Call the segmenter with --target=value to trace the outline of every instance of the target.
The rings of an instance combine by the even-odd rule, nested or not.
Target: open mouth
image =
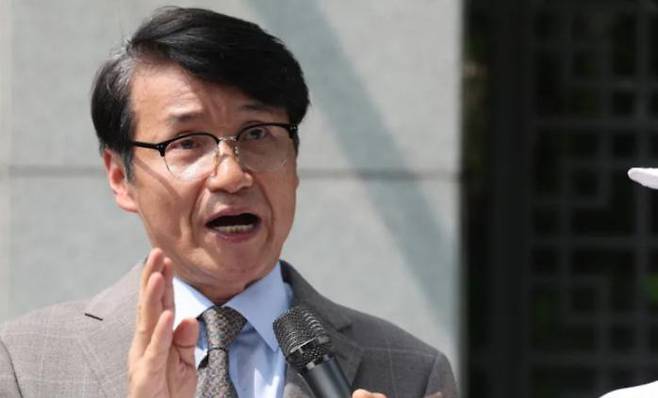
[[[207,223],[207,227],[212,229],[222,234],[229,235],[243,234],[250,232],[256,228],[260,222],[260,218],[252,213],[240,213],[242,214],[234,215],[220,216]]]

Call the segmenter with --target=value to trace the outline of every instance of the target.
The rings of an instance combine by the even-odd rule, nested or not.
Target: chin
[[[267,256],[265,261],[262,256],[255,257],[251,255],[235,255],[225,254],[217,259],[216,257],[211,267],[216,273],[223,274],[227,276],[232,275],[240,276],[241,275],[247,275],[259,277],[262,277],[270,271],[278,261],[278,257]]]

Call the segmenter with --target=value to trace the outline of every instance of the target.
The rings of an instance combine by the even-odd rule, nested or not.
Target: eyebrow
[[[199,119],[203,116],[203,112],[199,110],[195,110],[191,111],[174,112],[167,116],[167,123],[171,125],[175,125],[180,124],[198,119]]]
[[[167,116],[167,122],[171,125],[181,124],[199,119],[200,119],[204,116],[204,112],[201,110],[184,110],[182,111],[175,111]],[[277,108],[260,102],[251,102],[240,106],[239,110],[254,111],[264,113],[271,113]]]
[[[241,109],[256,111],[263,112],[273,112],[276,108],[275,106],[267,105],[261,102],[251,102],[241,106]]]

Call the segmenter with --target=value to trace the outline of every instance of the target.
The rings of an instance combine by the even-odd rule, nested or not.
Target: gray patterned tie
[[[228,348],[231,343],[239,334],[246,321],[244,317],[232,308],[214,306],[203,312],[201,316],[206,326],[208,346],[208,352],[207,361],[203,361],[198,371],[198,381],[196,394],[197,398],[235,398],[239,397],[229,376],[229,361]]]

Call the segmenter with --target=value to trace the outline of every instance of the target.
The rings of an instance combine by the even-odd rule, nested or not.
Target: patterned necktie
[[[198,372],[198,380],[196,398],[237,398],[238,396],[234,386],[229,377],[229,359],[228,348],[233,340],[237,337],[246,321],[244,317],[232,308],[214,306],[203,312],[201,316],[206,325],[208,348],[207,360],[202,362]]]

